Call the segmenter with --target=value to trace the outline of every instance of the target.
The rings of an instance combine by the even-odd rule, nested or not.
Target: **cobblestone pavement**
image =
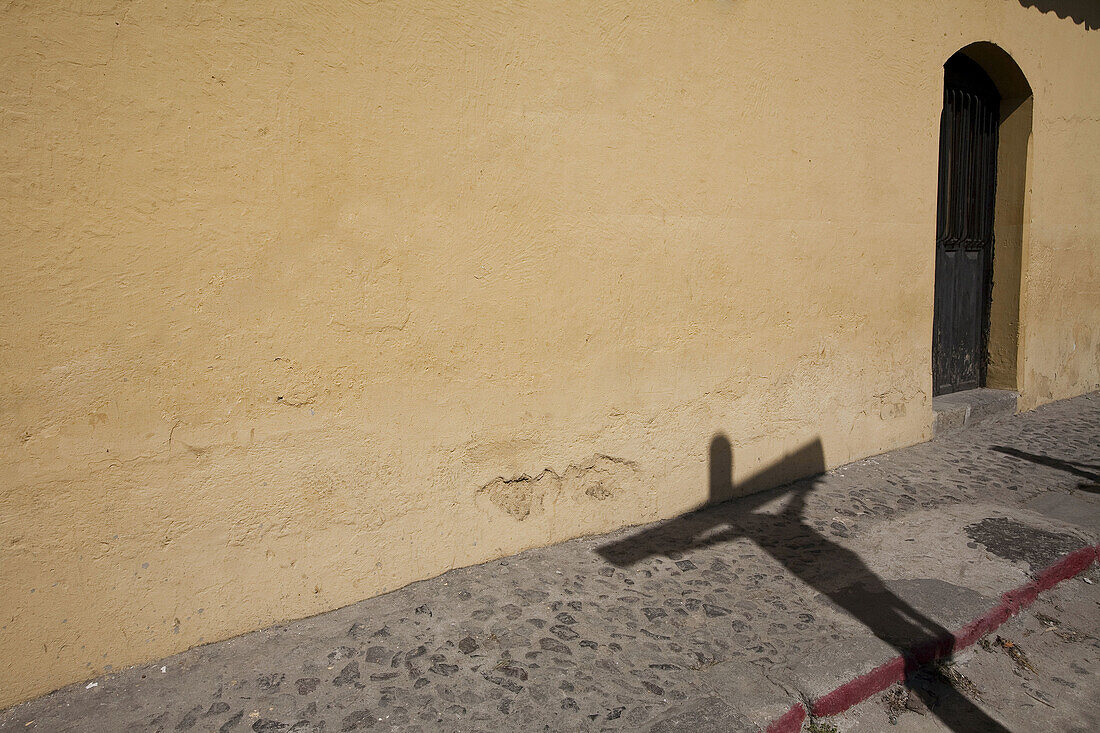
[[[1064,554],[1100,539],[1100,393],[1090,394],[954,436],[850,464],[826,474],[666,522],[568,542],[440,576],[342,609],[203,647],[68,688],[0,713],[0,731],[156,731],[551,730],[750,730],[766,724],[801,699],[815,695],[993,607],[999,596]],[[1095,653],[1066,675],[1069,681],[1095,687]],[[821,450],[810,443],[795,460],[813,459]]]

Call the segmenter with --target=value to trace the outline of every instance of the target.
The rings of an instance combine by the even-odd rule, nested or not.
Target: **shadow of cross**
[[[726,545],[744,537],[757,545],[802,582],[821,593],[884,642],[897,649],[905,661],[905,683],[945,725],[956,732],[1008,731],[950,685],[935,685],[936,695],[914,674],[932,660],[952,653],[953,634],[893,593],[856,553],[821,534],[804,519],[806,500],[818,484],[826,466],[820,439],[813,439],[736,486],[732,482],[732,448],[727,437],[719,433],[711,440],[709,457],[710,501],[717,502],[806,475],[779,490],[742,496],[718,509],[683,515],[597,549],[598,554],[618,567],[628,567],[653,556],[687,552],[705,547]],[[761,506],[785,495],[784,508],[774,512],[761,510]]]

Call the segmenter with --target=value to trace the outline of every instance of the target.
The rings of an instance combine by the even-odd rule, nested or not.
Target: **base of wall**
[[[936,438],[956,432],[979,423],[1013,415],[1017,409],[1018,394],[1014,391],[980,388],[933,397],[933,436]]]

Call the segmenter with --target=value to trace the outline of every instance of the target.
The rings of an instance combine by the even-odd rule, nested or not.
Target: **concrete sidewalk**
[[[1004,592],[1029,587],[1043,569],[1060,562],[1063,576],[1089,570],[1100,533],[1100,395],[1094,393],[932,442],[851,464],[821,476],[666,522],[578,540],[451,573],[340,610],[214,644],[69,688],[0,713],[0,731],[104,731],[599,730],[797,730],[806,707],[848,704],[835,691],[875,673],[907,650],[942,651],[943,638],[1005,606]],[[811,444],[790,460],[812,461],[820,449]],[[987,629],[971,627],[970,642]]]

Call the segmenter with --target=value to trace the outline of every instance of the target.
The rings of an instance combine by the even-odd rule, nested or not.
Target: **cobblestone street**
[[[812,700],[908,649],[961,626],[995,606],[1004,592],[1022,585],[1061,557],[1100,542],[1100,394],[1093,393],[935,441],[864,460],[788,486],[658,524],[572,541],[443,575],[339,610],[214,644],[68,688],[0,713],[2,731],[409,731],[750,730],[766,727],[801,700]],[[1066,681],[1078,690],[1076,711],[1061,711],[1068,723],[1100,726],[1097,641],[1091,638]],[[1100,626],[1096,593],[1074,606],[1087,616],[1071,619],[1085,637]],[[997,716],[995,705],[969,714]],[[938,724],[961,730],[948,716]],[[1095,564],[1086,577],[1099,580]]]

